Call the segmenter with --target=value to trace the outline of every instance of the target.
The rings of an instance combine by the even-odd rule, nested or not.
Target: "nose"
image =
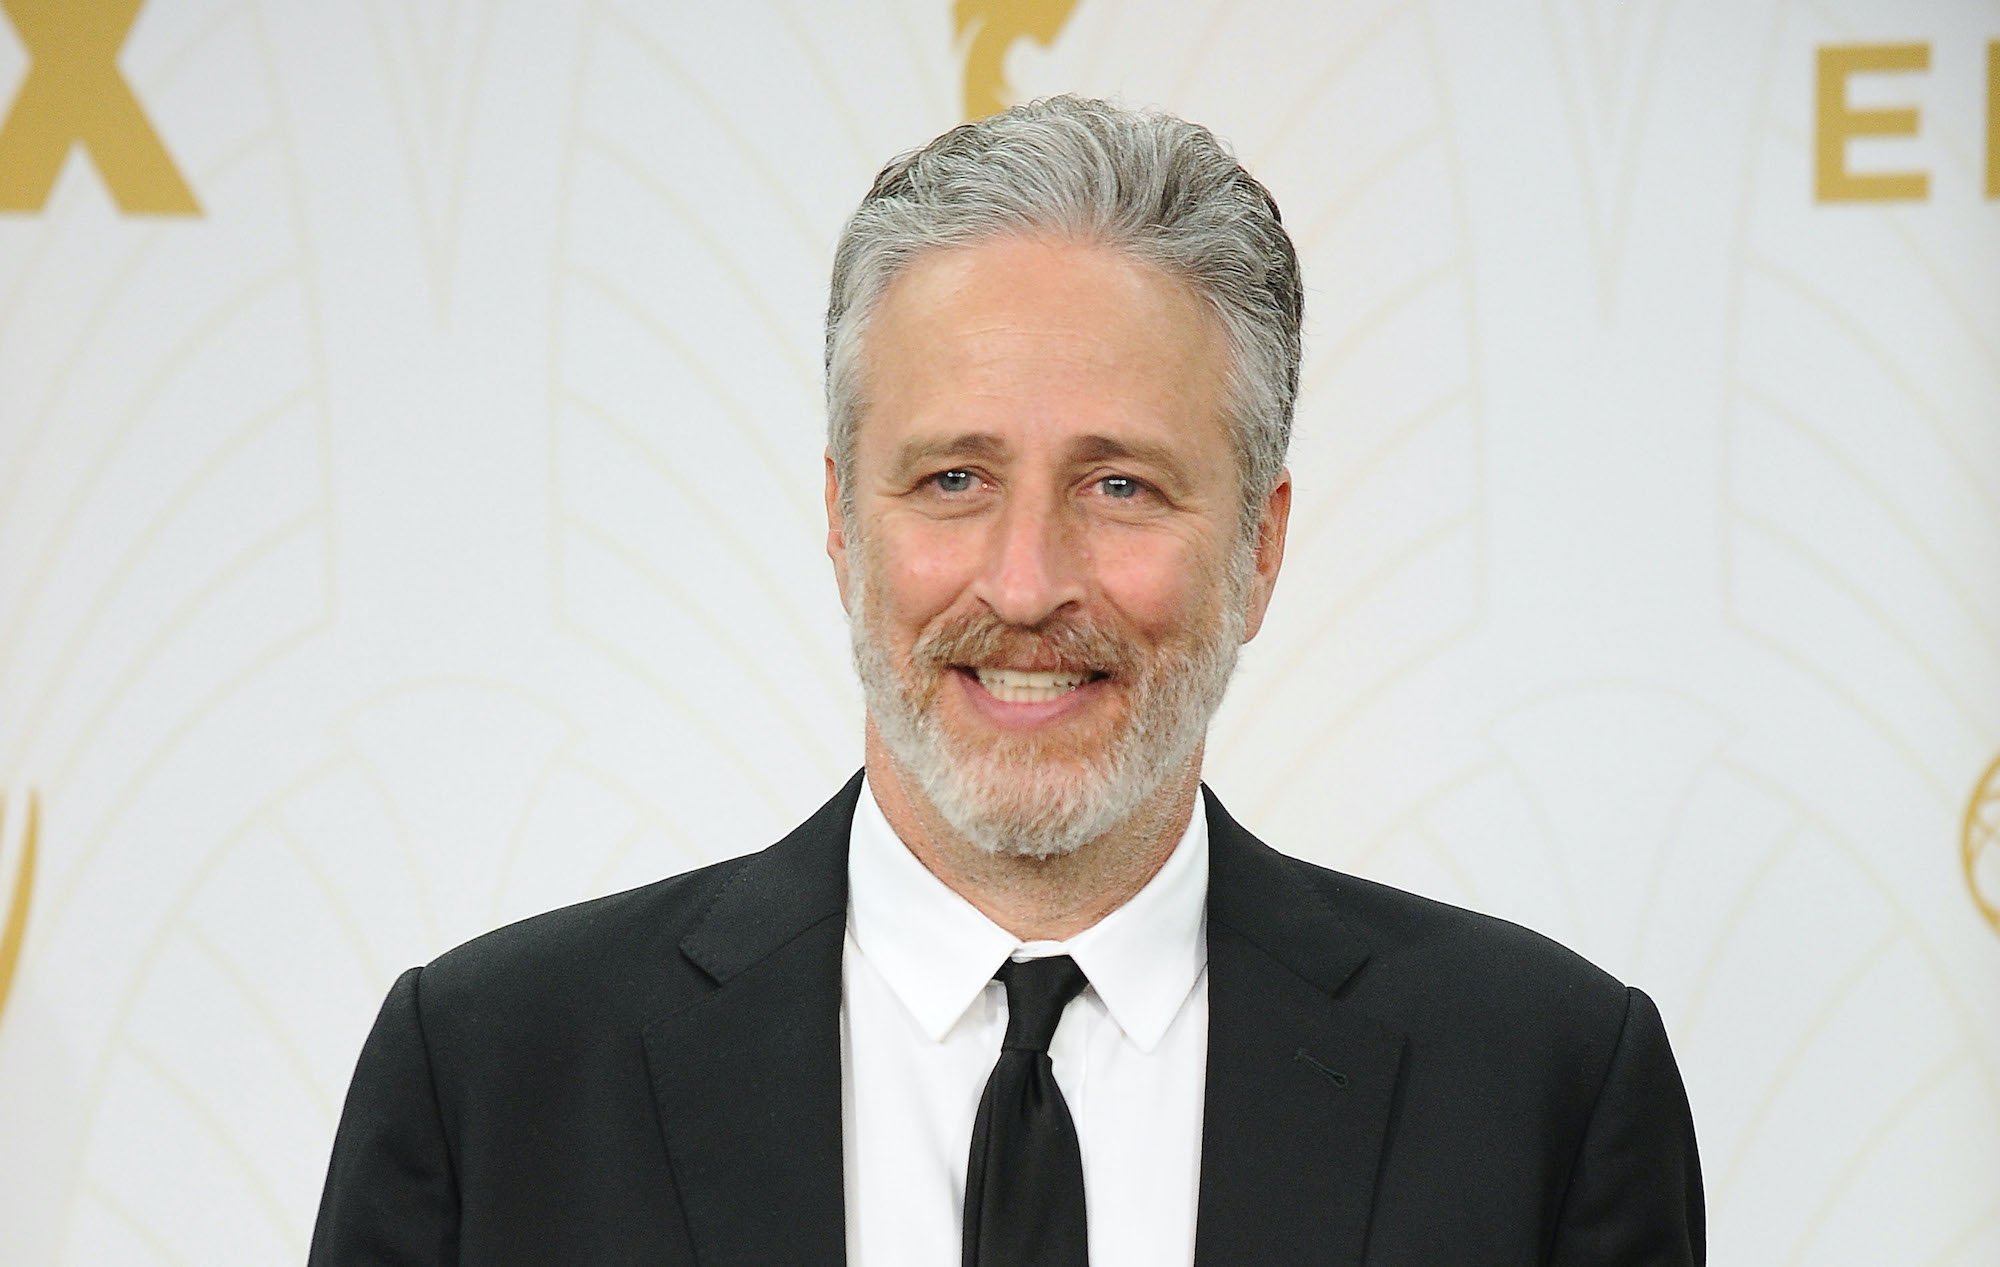
[[[1077,525],[1062,510],[1059,498],[1042,499],[1011,499],[992,521],[991,535],[976,594],[1005,624],[1034,627],[1065,606],[1085,598],[1086,551]]]

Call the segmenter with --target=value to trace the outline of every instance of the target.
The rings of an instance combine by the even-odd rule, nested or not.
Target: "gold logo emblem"
[[[1077,5],[1077,0],[956,0],[953,11],[955,34],[965,49],[964,108],[966,119],[979,119],[1005,109],[1015,101],[1005,78],[1005,58],[1014,44],[1025,36],[1045,48],[1051,47]]]
[[[1987,767],[1976,787],[1966,810],[1962,838],[1962,861],[1966,879],[1972,898],[1989,924],[2000,933],[2000,757]]]
[[[5,1009],[18,963],[26,926],[36,864],[39,806],[37,796],[31,790],[27,795],[20,857],[4,916],[0,921],[0,1016],[4,1016]],[[7,823],[5,799],[0,797],[0,829]],[[5,856],[5,850],[0,850],[0,858]]]
[[[26,77],[0,128],[0,211],[37,212],[45,205],[72,144],[80,144],[94,163],[121,212],[199,216],[201,208],[117,67],[118,55],[143,0],[91,0],[85,3],[64,3],[60,0],[0,0],[31,58]]]

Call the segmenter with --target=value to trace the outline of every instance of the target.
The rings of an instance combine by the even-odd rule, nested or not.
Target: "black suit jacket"
[[[361,1055],[334,1148],[311,1252],[313,1264],[839,1264],[844,1254],[839,1009],[849,827],[860,776],[807,822],[767,851],[525,921],[470,942],[396,981]],[[1276,854],[1233,821],[1212,797],[1208,942],[1211,1008],[1196,1254],[1202,1264],[1685,1264],[1703,1261],[1703,1205],[1689,1107],[1654,1005],[1551,941],[1519,928]]]

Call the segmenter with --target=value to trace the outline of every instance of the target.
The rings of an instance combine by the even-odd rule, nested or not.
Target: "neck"
[[[1137,815],[1068,854],[1049,858],[998,855],[976,846],[952,828],[891,754],[870,721],[866,736],[866,767],[871,790],[892,828],[910,851],[929,871],[1000,927],[1024,941],[1065,940],[1090,927],[1137,894],[1167,860],[1183,834],[1195,808],[1201,753],[1198,749],[1184,770],[1170,776]]]

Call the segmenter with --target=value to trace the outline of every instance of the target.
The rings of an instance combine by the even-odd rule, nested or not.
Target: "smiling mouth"
[[[962,670],[970,673],[991,696],[1005,703],[1040,703],[1055,700],[1090,682],[1105,678],[1109,674],[1091,670],[1040,671],[967,666]]]

